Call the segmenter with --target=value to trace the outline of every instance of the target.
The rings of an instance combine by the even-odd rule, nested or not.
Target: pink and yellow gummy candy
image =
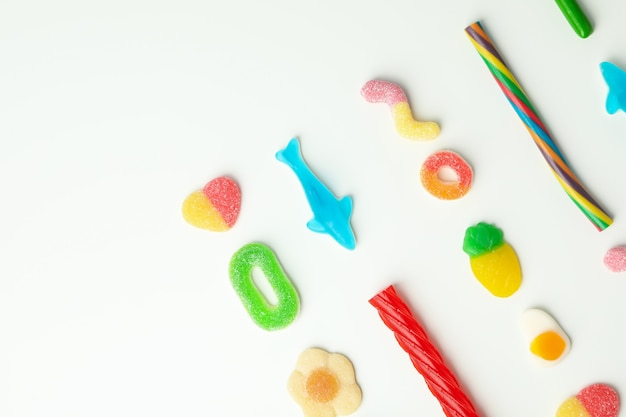
[[[203,189],[191,193],[184,201],[182,207],[182,213],[185,220],[190,224],[199,228],[214,231],[226,231],[233,227],[238,218],[241,202],[241,193],[237,184],[230,178],[223,176],[214,179],[207,183]]]
[[[440,132],[440,128],[438,124],[434,122],[424,122],[415,120],[407,99],[405,92],[397,85],[391,82],[378,80],[370,80],[362,87],[361,92],[362,96],[370,103],[375,103],[384,102],[390,107],[395,124],[396,129],[401,136],[408,139],[419,140],[432,140],[438,137]]]

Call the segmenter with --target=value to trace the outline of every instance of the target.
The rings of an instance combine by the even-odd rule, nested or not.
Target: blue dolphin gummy
[[[614,64],[607,62],[602,62],[600,65],[600,70],[609,89],[606,104],[606,111],[610,114],[614,114],[619,110],[626,111],[626,72]]]
[[[276,153],[276,159],[286,164],[294,171],[302,186],[314,216],[306,225],[312,231],[329,235],[345,248],[352,250],[356,247],[356,240],[350,222],[353,206],[352,199],[348,196],[338,199],[334,195],[314,174],[303,159],[301,153],[298,138],[292,138],[286,147]]]

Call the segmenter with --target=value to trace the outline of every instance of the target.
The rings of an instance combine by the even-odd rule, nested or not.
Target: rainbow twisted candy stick
[[[600,232],[612,224],[613,220],[590,195],[577,177],[572,171],[568,163],[548,132],[520,85],[504,62],[491,39],[487,36],[479,22],[475,22],[464,30],[474,46],[486,64],[497,83],[524,124],[559,182],[567,194],[596,227]]]

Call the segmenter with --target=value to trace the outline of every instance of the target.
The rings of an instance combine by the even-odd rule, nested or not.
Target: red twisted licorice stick
[[[450,370],[422,327],[412,314],[405,302],[399,297],[393,286],[389,286],[368,301],[376,308],[382,320],[388,328],[392,330],[400,346],[408,353],[415,368],[424,378],[427,385],[431,392],[439,401],[446,416],[451,417],[478,417],[478,413]]]

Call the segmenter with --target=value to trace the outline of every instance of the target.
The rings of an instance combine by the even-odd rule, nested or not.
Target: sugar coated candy
[[[615,272],[621,272],[626,271],[626,246],[618,246],[612,248],[608,250],[604,257],[603,261],[605,265],[610,271]]]
[[[290,376],[287,385],[288,391],[291,396],[300,406],[306,417],[328,417],[343,416],[351,414],[359,408],[362,398],[361,390],[356,381],[353,365],[347,357],[338,353],[331,353],[319,348],[310,348],[302,352],[296,363],[296,367]]]
[[[239,215],[241,203],[241,193],[238,185],[230,178],[222,176],[209,181],[203,189],[192,193],[184,200],[182,207],[182,213],[185,220],[190,224],[196,227],[212,231],[226,231],[231,229],[234,225]]]
[[[575,396],[569,398],[561,404],[556,413],[556,417],[618,417],[620,406],[620,401],[618,395],[614,389],[608,385],[600,383],[596,383],[588,386],[583,389]]]
[[[407,139],[418,140],[432,140],[438,137],[440,132],[440,128],[438,124],[434,122],[424,122],[415,120],[406,95],[402,88],[396,84],[391,82],[379,80],[370,80],[361,88],[361,93],[365,100],[371,103],[384,103],[388,105],[392,113],[396,129],[400,136]]]
[[[248,243],[241,248],[231,257],[229,272],[231,283],[252,320],[260,327],[266,330],[275,330],[284,328],[293,322],[299,311],[299,298],[296,290],[282,268],[274,252],[267,246],[261,243]],[[253,271],[256,267],[260,270],[271,287],[277,299],[275,304],[270,303],[253,281]]]
[[[431,194],[439,199],[450,200],[461,198],[470,190],[473,178],[473,172],[471,168],[463,158],[455,152],[449,151],[439,151],[430,155],[423,163],[420,172],[420,180],[425,189]],[[441,177],[441,169],[448,168],[454,172],[456,178],[450,181]]]

